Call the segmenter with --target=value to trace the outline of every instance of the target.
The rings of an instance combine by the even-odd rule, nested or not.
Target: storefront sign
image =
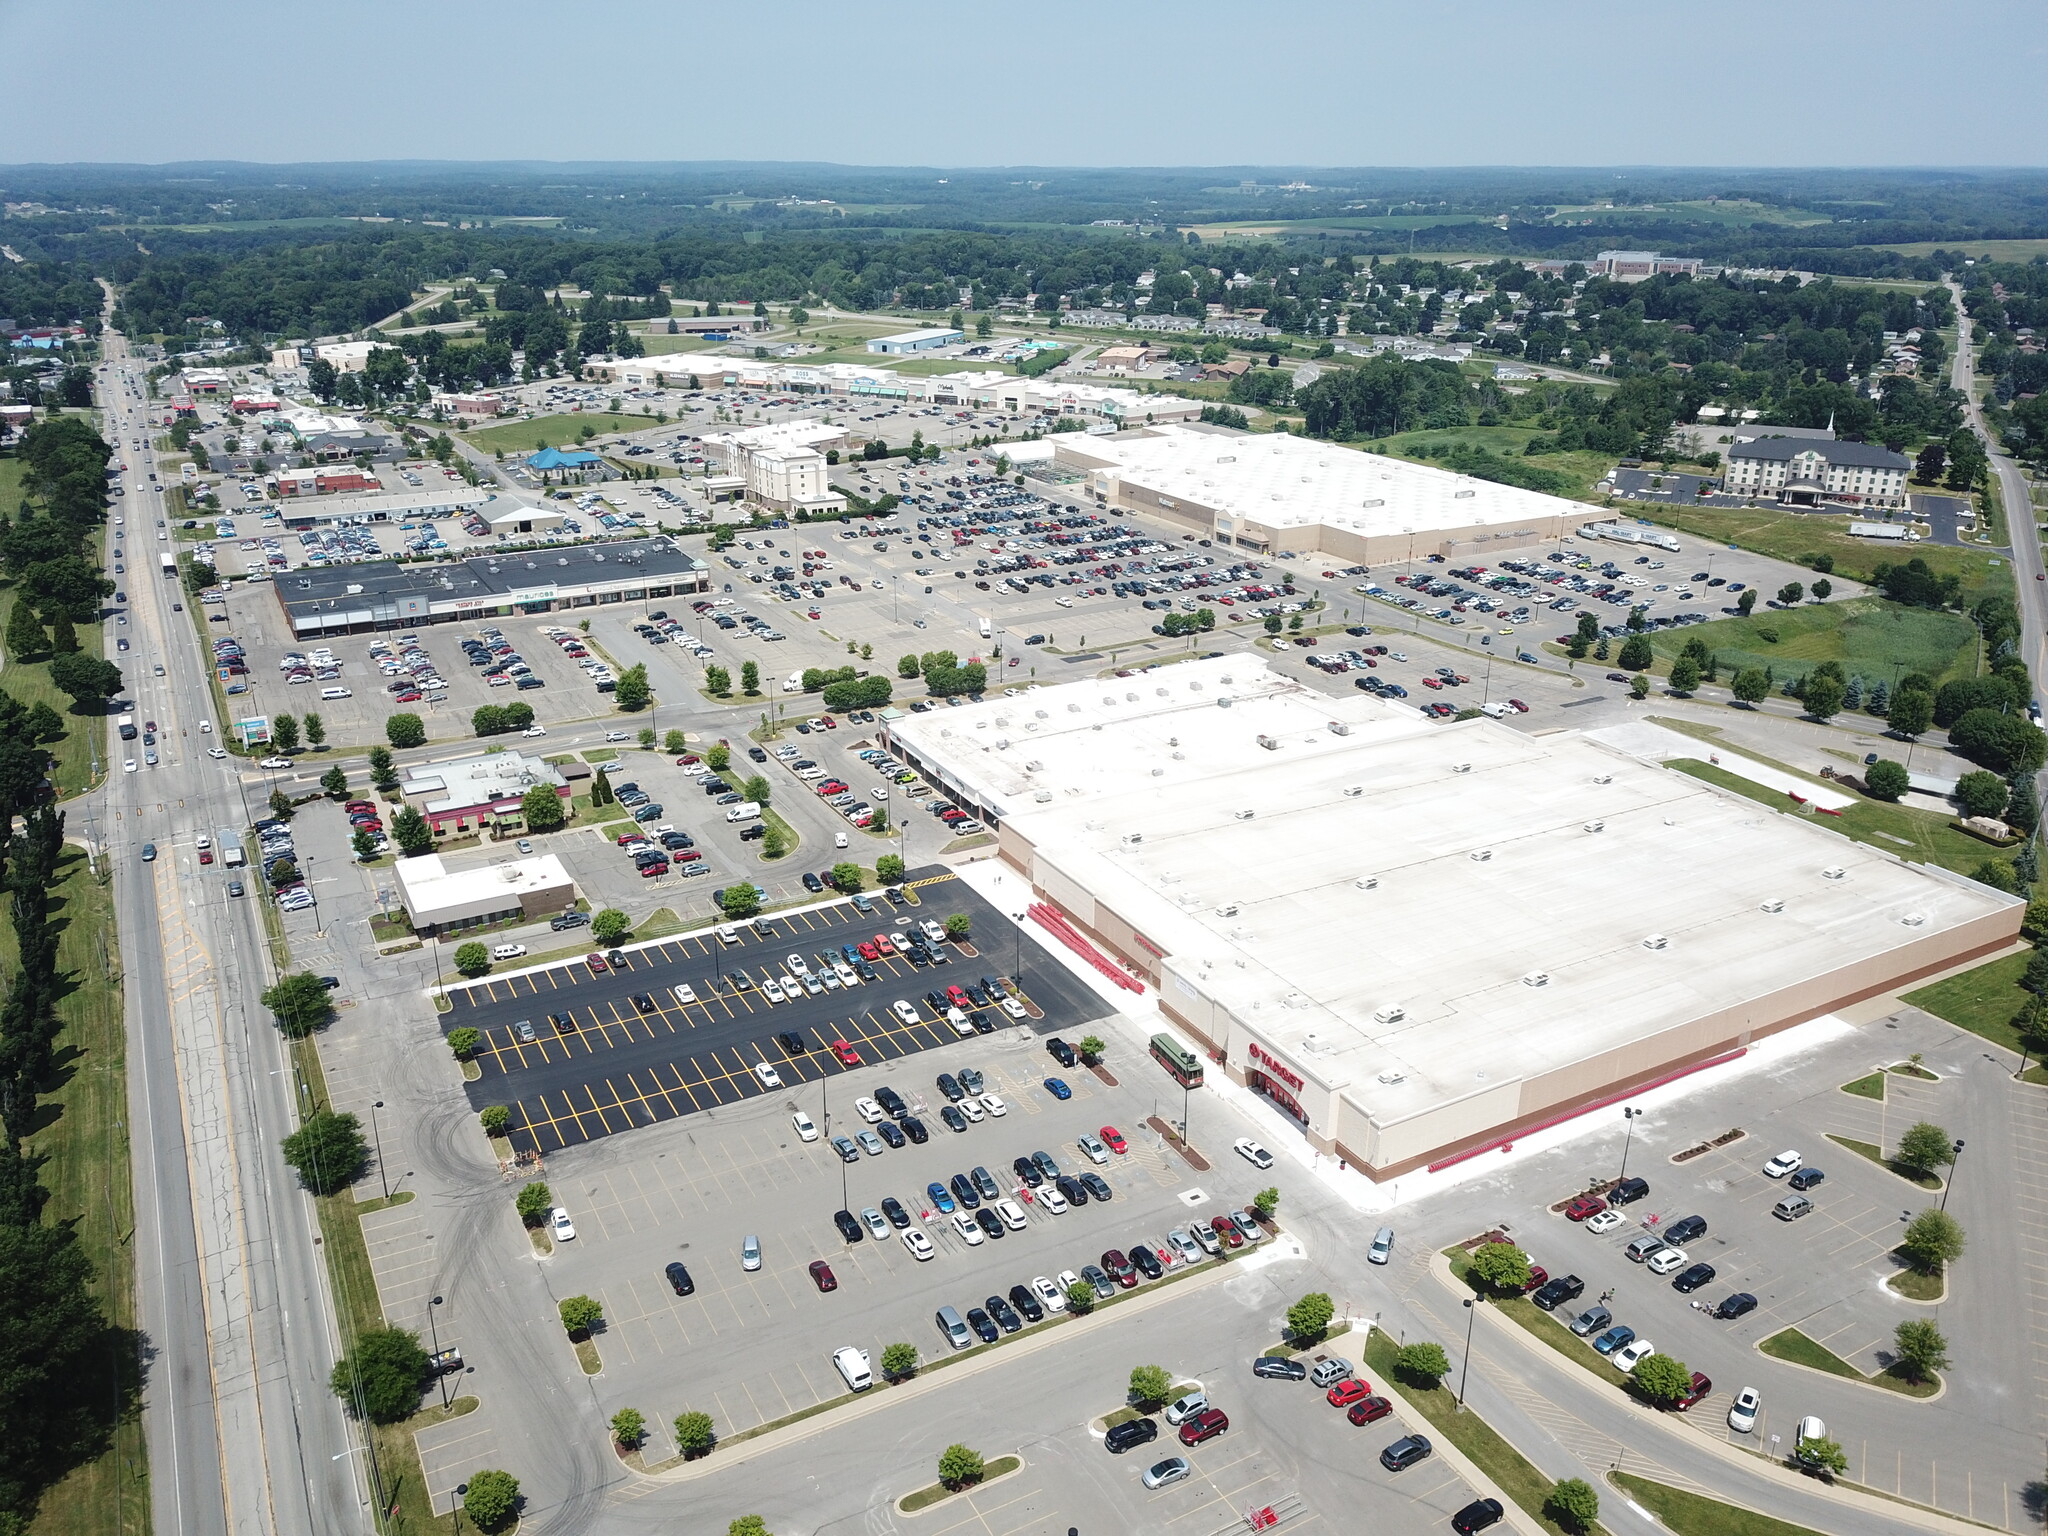
[[[1301,1091],[1304,1087],[1303,1079],[1256,1044],[1250,1044],[1248,1053],[1252,1059],[1260,1063],[1272,1073],[1297,1091]]]
[[[1133,938],[1137,944],[1156,958],[1165,958],[1164,952],[1141,933],[1133,931]]]

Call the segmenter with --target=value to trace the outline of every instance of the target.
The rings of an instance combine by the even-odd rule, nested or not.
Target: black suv
[[[901,1119],[908,1112],[905,1102],[893,1087],[885,1085],[875,1089],[874,1098],[887,1114],[894,1118]]]
[[[1042,1320],[1045,1314],[1042,1304],[1038,1298],[1029,1288],[1022,1284],[1012,1286],[1008,1294],[1010,1302],[1023,1317],[1027,1321],[1034,1324]]]
[[[1691,1215],[1670,1224],[1659,1235],[1671,1246],[1682,1246],[1703,1237],[1708,1232],[1708,1224],[1703,1216]]]
[[[1647,1180],[1640,1178],[1627,1178],[1620,1181],[1605,1197],[1610,1206],[1620,1206],[1630,1204],[1647,1196],[1650,1191],[1650,1186]]]
[[[1157,1422],[1149,1416],[1126,1421],[1110,1428],[1105,1437],[1106,1448],[1113,1454],[1120,1454],[1132,1448],[1152,1442],[1157,1438],[1159,1432]]]
[[[935,1081],[939,1090],[950,1103],[956,1103],[965,1097],[964,1090],[951,1073],[940,1073]]]

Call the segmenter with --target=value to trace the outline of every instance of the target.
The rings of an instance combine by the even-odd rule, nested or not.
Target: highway
[[[108,543],[139,548],[116,583],[128,592],[124,622],[109,625],[132,649],[114,652],[137,717],[158,722],[160,765],[126,773],[121,762],[142,744],[111,741],[105,781],[66,812],[111,862],[125,978],[136,1212],[137,1309],[144,1342],[144,1424],[151,1454],[155,1529],[167,1533],[300,1536],[372,1527],[357,1468],[358,1439],[326,1385],[338,1347],[312,1204],[278,1156],[277,1142],[296,1125],[293,1078],[282,1040],[256,998],[269,982],[258,897],[230,900],[223,865],[199,866],[194,838],[247,826],[237,763],[208,757],[211,692],[179,585],[155,575],[160,552],[172,550],[146,414],[145,369],[110,328],[98,380],[104,434],[128,467]],[[141,844],[154,841],[159,859],[142,863]]]

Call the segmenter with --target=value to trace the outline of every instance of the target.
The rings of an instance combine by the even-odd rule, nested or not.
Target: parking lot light
[[[1943,1193],[1939,1208],[1945,1212],[1947,1199],[1954,1183],[1960,1156],[1964,1149],[1964,1140],[1958,1139],[1952,1143],[1952,1157],[1949,1173],[1944,1181]]]
[[[1642,1109],[1637,1107],[1623,1107],[1626,1126],[1624,1147],[1617,1182],[1626,1177],[1626,1163],[1632,1139],[1633,1121],[1645,1113]]]
[[[1468,1314],[1468,1332],[1464,1358],[1461,1363],[1460,1384],[1457,1395],[1457,1409],[1463,1411],[1467,1379],[1472,1349],[1473,1323],[1476,1316],[1477,1305],[1480,1298],[1468,1298],[1462,1303]]]

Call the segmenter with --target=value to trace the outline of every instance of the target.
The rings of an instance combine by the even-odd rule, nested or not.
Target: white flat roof
[[[1100,901],[1144,935],[1187,985],[1386,1121],[1610,1052],[1818,977],[2017,905],[2017,898],[1878,851],[1567,730],[1535,737],[1483,718],[1445,726],[1373,699],[1324,697],[1241,656],[1169,666],[1131,678],[1067,684],[892,723],[892,737],[1034,846],[1038,883],[1064,902]]]
[[[872,338],[870,346],[889,344],[905,345],[920,343],[963,339],[964,334],[961,330],[950,327],[928,327]]]
[[[1377,538],[1444,529],[1476,527],[1540,531],[1562,518],[1581,519],[1590,514],[1587,504],[1289,434],[1263,434],[1225,438],[1169,424],[1110,439],[1096,438],[1060,448],[1076,455],[1076,468],[1099,462],[1126,482],[1271,528],[1320,525]]]
[[[524,895],[556,890],[573,883],[570,874],[557,856],[549,854],[491,864],[459,872],[449,872],[438,854],[400,859],[394,867],[407,907],[417,920],[432,922],[435,914],[456,912],[502,896],[502,907],[517,906]]]
[[[321,496],[317,498],[294,498],[281,502],[274,509],[288,515],[305,515],[309,513],[328,518],[338,518],[382,512],[389,516],[459,507],[480,508],[493,497],[491,493],[450,482],[450,489]],[[291,471],[298,476],[312,476],[320,470]]]
[[[540,757],[510,748],[447,762],[420,765],[406,769],[401,792],[408,798],[425,797],[421,808],[429,815],[519,798],[537,783],[559,788],[567,782],[555,767]]]

